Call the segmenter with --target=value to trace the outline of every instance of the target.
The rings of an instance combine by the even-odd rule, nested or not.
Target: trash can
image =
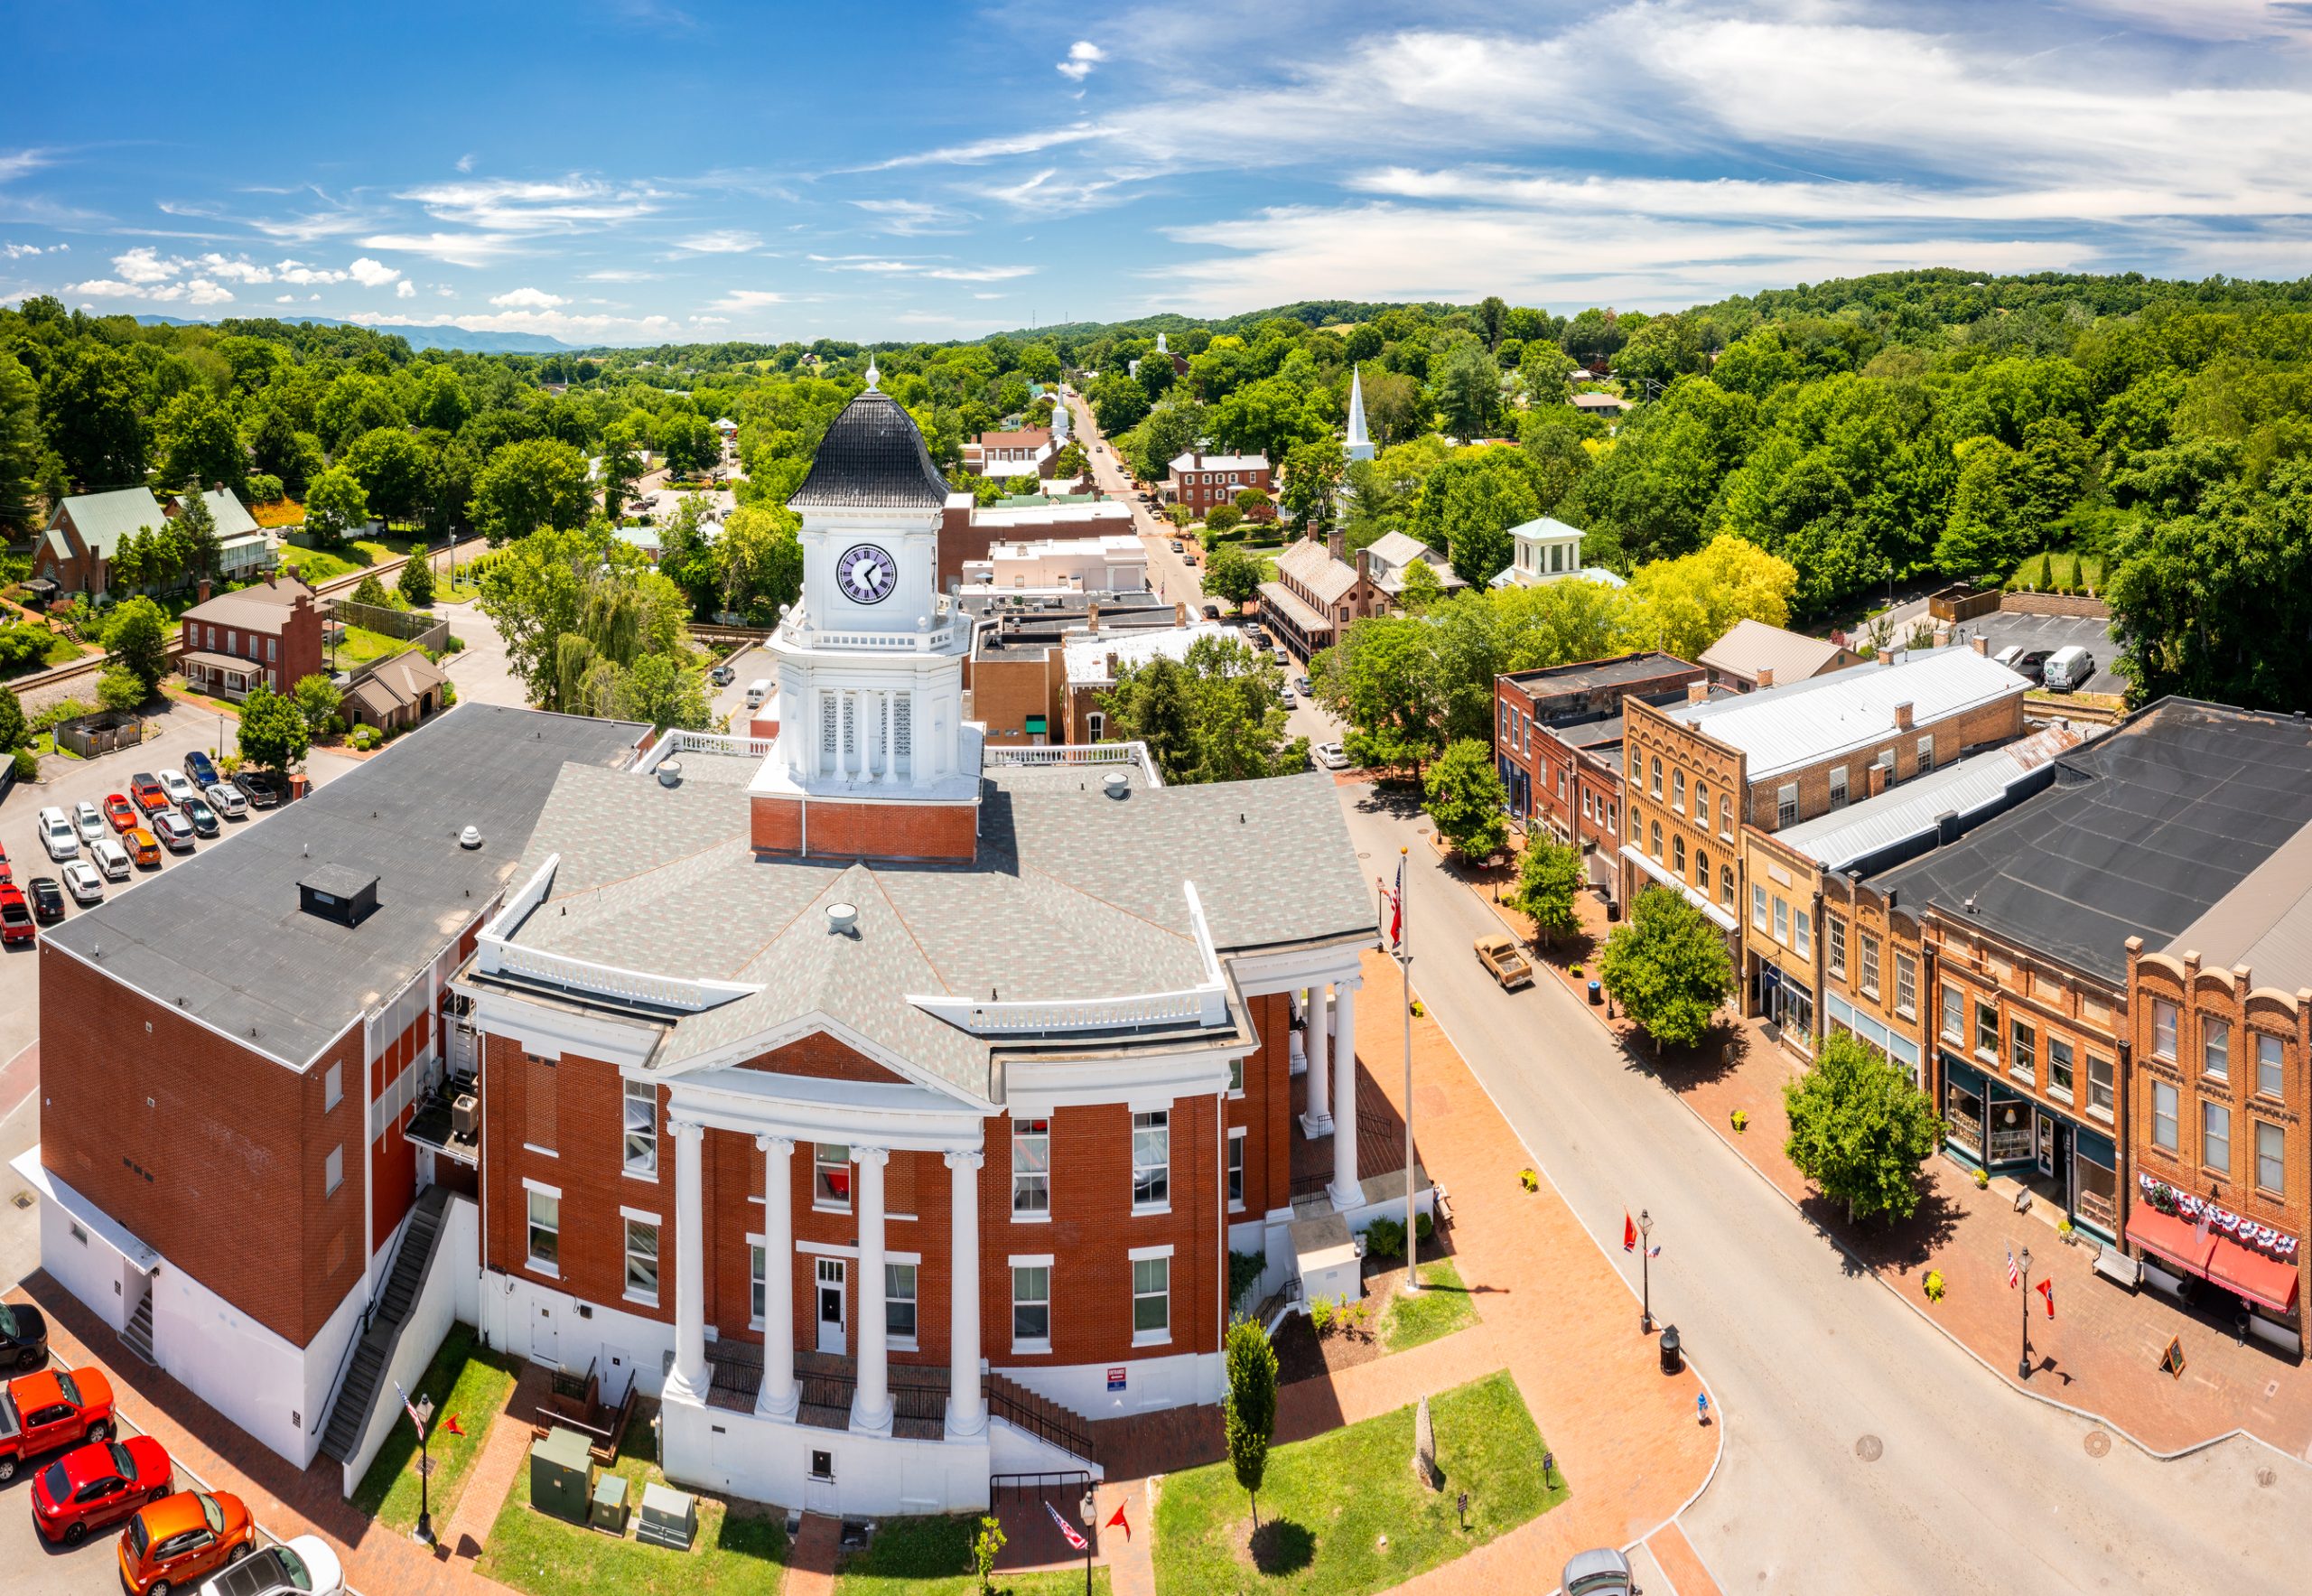
[[[1659,1351],[1661,1369],[1664,1375],[1674,1375],[1682,1372],[1683,1361],[1680,1333],[1674,1325],[1666,1325],[1659,1336]]]
[[[1587,984],[1588,1001],[1593,1006],[1600,1004],[1603,1001],[1601,982],[1597,979],[1591,979]]]

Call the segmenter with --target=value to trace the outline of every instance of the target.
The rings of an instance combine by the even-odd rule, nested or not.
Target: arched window
[[[1672,806],[1673,810],[1681,814],[1686,813],[1686,775],[1682,770],[1672,772],[1673,796]]]
[[[1706,780],[1696,779],[1694,816],[1703,826],[1707,826],[1711,812],[1710,793]]]
[[[1657,755],[1653,757],[1651,761],[1650,793],[1653,798],[1658,800],[1663,797],[1663,767],[1661,758]]]
[[[1720,870],[1720,901],[1725,907],[1731,909],[1735,901],[1735,877],[1730,865],[1723,865]]]
[[[1720,802],[1720,830],[1722,836],[1731,838],[1734,830],[1733,809],[1730,795],[1721,795]]]
[[[1697,851],[1696,867],[1693,880],[1696,884],[1705,894],[1708,891],[1711,878],[1711,867],[1708,853],[1705,849]]]
[[[1650,835],[1651,845],[1650,850],[1651,855],[1658,861],[1662,854],[1662,829],[1660,822],[1657,818],[1651,825]]]
[[[1673,836],[1674,869],[1677,874],[1683,879],[1686,867],[1687,846],[1683,834]]]

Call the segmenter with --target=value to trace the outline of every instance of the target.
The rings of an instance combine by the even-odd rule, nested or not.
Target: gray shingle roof
[[[1325,542],[1312,538],[1299,539],[1278,558],[1278,568],[1315,596],[1319,604],[1330,605],[1350,591],[1357,581],[1355,566],[1332,556]]]
[[[823,436],[806,481],[788,502],[791,507],[940,509],[949,490],[931,460],[919,432],[903,407],[889,395],[871,387],[853,398]]]

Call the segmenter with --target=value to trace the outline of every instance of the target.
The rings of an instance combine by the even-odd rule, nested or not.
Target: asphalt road
[[[1131,485],[1124,469],[1099,431],[1088,404],[1077,397],[1070,397],[1071,410],[1076,419],[1076,434],[1087,452],[1095,484],[1110,496],[1123,499],[1131,507],[1133,528],[1148,551],[1151,584],[1164,600],[1187,602],[1193,617],[1205,601],[1199,566],[1191,566],[1170,545],[1180,536],[1178,528],[1155,515]]]
[[[1551,983],[1505,994],[1476,966],[1470,942],[1499,924],[1414,835],[1419,817],[1391,815],[1360,786],[1341,790],[1361,863],[1376,874],[1401,844],[1413,843],[1409,895],[1417,989],[1552,1181],[1636,1291],[1639,1264],[1617,1246],[1625,1213],[1650,1209],[1662,1255],[1651,1265],[1656,1319],[1677,1324],[1721,1409],[1726,1452],[1716,1479],[1683,1522],[1727,1591],[2298,1591],[2312,1505],[2312,1470],[2257,1443],[2237,1439],[2177,1463],[2156,1463],[2117,1438],[2101,1459],[2085,1450],[2093,1425],[2012,1392],[1874,1280],[1861,1274],[1649,1074],[1621,1054],[1571,996]]]

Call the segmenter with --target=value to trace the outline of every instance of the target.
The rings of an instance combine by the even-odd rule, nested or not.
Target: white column
[[[1338,1056],[1333,1076],[1334,1170],[1331,1195],[1336,1209],[1346,1209],[1362,1201],[1361,1186],[1358,1173],[1356,1093],[1356,1076],[1354,1021],[1354,999],[1360,979],[1338,983],[1334,1008]]]
[[[885,1298],[886,1251],[884,1191],[888,1150],[856,1146],[851,1150],[858,1170],[859,1230],[858,1332],[857,1379],[851,1426],[853,1430],[881,1434],[891,1429],[892,1409],[889,1390],[888,1333]]]
[[[1333,1133],[1334,1121],[1329,1104],[1328,1031],[1331,1019],[1326,984],[1318,984],[1309,988],[1309,1000],[1304,1012],[1304,1055],[1307,1060],[1305,1100],[1302,1122],[1305,1135],[1312,1140]]]
[[[984,1155],[977,1150],[946,1153],[945,1161],[951,1171],[950,1387],[946,1429],[951,1437],[979,1435],[986,1427],[980,1369],[982,1311],[979,1259],[979,1207],[978,1175]]]
[[[667,1383],[667,1395],[704,1404],[710,1384],[704,1353],[704,1281],[703,1232],[702,1125],[676,1118],[669,1123],[676,1143],[676,1230],[675,1260],[676,1321],[676,1362]]]
[[[765,1157],[764,1310],[765,1336],[762,1381],[755,1405],[758,1415],[792,1419],[798,1409],[795,1377],[795,1336],[793,1302],[792,1165],[794,1141],[785,1136],[760,1136],[756,1142]]]
[[[894,690],[882,694],[884,780],[894,783],[898,780],[896,728],[898,695]]]

